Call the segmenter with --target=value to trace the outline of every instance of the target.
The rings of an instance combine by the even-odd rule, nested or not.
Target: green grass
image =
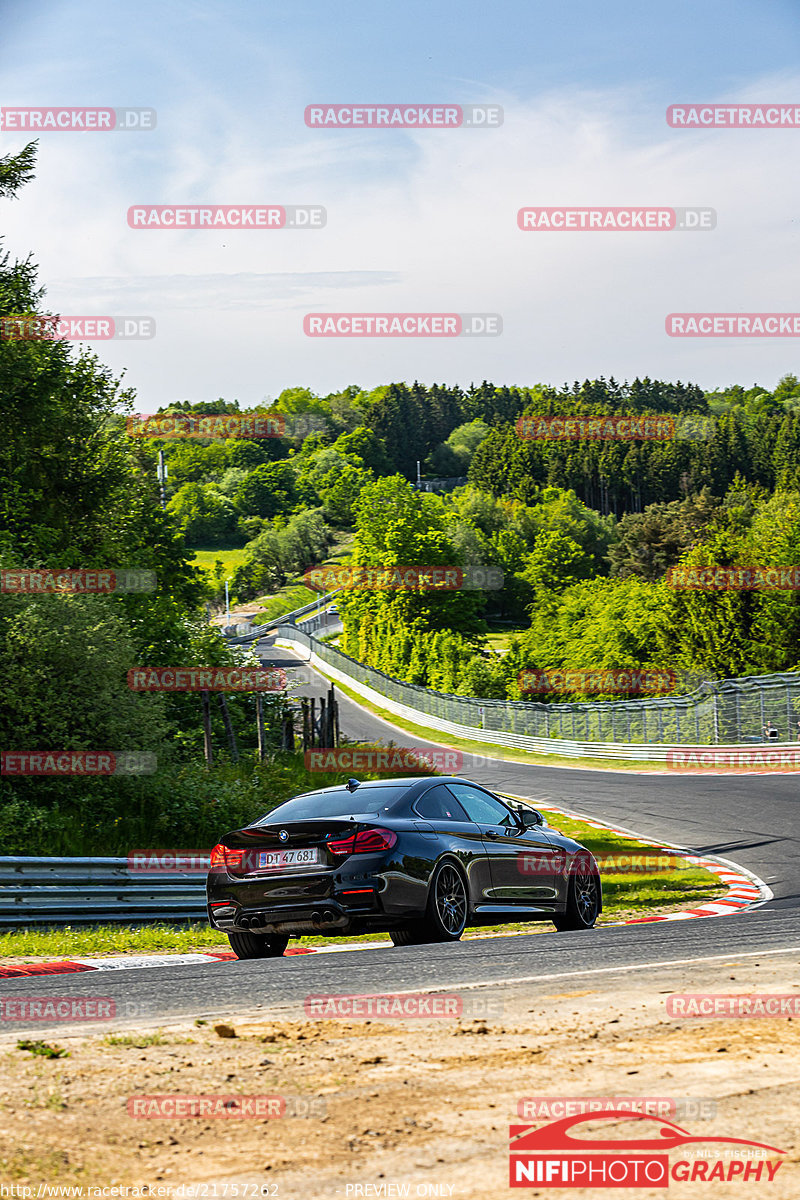
[[[211,948],[229,948],[227,938],[212,929],[203,921],[177,925],[162,923],[140,926],[110,925],[31,929],[0,933],[0,957],[63,957],[93,955],[112,956],[127,953],[156,953],[171,952],[182,953]]]
[[[64,1048],[56,1045],[52,1045],[39,1040],[22,1040],[17,1042],[17,1049],[30,1052],[31,1054],[52,1059],[57,1058],[69,1057],[70,1053]]]
[[[500,653],[508,650],[511,639],[526,631],[528,627],[510,622],[498,621],[487,621],[488,629],[486,640],[487,647],[495,653]]]
[[[286,584],[274,595],[259,597],[253,602],[260,605],[262,610],[253,617],[252,625],[263,624],[296,609],[304,606],[319,598],[319,593],[302,584]]]
[[[173,1044],[193,1044],[193,1039],[182,1037],[164,1037],[159,1029],[154,1032],[147,1034],[129,1034],[125,1035],[109,1034],[103,1040],[104,1044],[111,1046],[127,1046],[141,1049],[156,1045]]]
[[[226,576],[230,575],[244,561],[246,547],[238,548],[194,548],[188,552],[195,554],[191,564],[211,573],[217,561],[221,561],[224,566]]]

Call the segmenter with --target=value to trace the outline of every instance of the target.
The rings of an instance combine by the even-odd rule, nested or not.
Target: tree
[[[333,449],[352,462],[354,456],[360,461],[353,465],[361,465],[373,471],[375,475],[384,475],[392,473],[392,465],[384,443],[372,430],[362,424],[350,432],[341,435],[333,444]]]
[[[197,483],[185,483],[168,502],[167,510],[174,517],[182,531],[187,545],[225,545],[236,533],[236,511],[232,502],[212,485]]]
[[[262,464],[247,475],[235,493],[234,500],[237,510],[244,516],[254,515],[264,517],[272,517],[280,513],[289,512],[296,500],[295,474],[289,461],[280,461],[272,464]]]

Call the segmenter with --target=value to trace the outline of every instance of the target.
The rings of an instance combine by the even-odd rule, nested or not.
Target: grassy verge
[[[201,922],[181,925],[158,924],[136,927],[106,925],[97,927],[27,930],[0,934],[0,958],[45,958],[95,955],[104,956],[132,953],[182,953],[228,947],[227,939]],[[713,874],[700,868],[688,867],[663,873],[641,874],[602,871],[605,908],[600,924],[687,908],[724,893],[726,889]],[[598,856],[657,855],[664,853],[659,847],[615,834],[543,809],[552,826],[564,834],[579,841]],[[521,922],[467,932],[467,937],[504,933],[548,931],[551,927],[549,923],[534,924]],[[300,944],[308,946],[370,941],[390,942],[386,934],[371,934],[345,939],[322,936],[302,937]]]
[[[304,606],[319,598],[319,593],[301,584],[293,583],[286,585],[273,595],[260,597],[253,602],[261,606],[261,610],[253,618],[252,625],[263,624],[296,609]]]
[[[225,569],[225,576],[230,575],[236,567],[244,561],[245,547],[238,548],[212,548],[208,549],[194,548],[194,557],[192,565],[199,567],[205,571],[212,572],[217,561],[221,561]]]
[[[491,620],[487,622],[488,632],[486,639],[487,647],[497,654],[501,654],[508,650],[510,641],[514,637],[524,632],[527,627],[509,622]]]

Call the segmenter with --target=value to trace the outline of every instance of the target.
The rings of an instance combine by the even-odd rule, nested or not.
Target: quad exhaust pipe
[[[318,928],[328,925],[333,924],[337,921],[337,915],[332,909],[326,909],[321,911],[315,910],[312,914],[311,919],[312,925]],[[246,915],[240,917],[238,923],[241,928],[256,928],[262,926],[267,923],[267,918],[265,912],[260,914]]]
[[[266,919],[265,914],[256,914],[251,916],[244,916],[240,918],[239,924],[245,928],[254,928],[265,924]]]

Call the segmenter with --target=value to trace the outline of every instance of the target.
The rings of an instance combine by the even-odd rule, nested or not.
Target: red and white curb
[[[703,868],[718,877],[729,889],[726,895],[693,908],[669,914],[632,918],[615,924],[621,925],[681,920],[726,915],[746,911],[766,903],[773,898],[773,893],[766,883],[757,876],[734,862],[720,857],[709,857],[694,855],[684,847],[656,839],[647,839],[649,844],[665,850],[678,851],[687,863]],[[612,826],[568,809],[548,802],[541,804],[547,812],[559,814],[614,834],[643,840],[642,835],[630,830]],[[611,923],[601,928],[615,927]]]
[[[625,925],[720,916],[746,911],[766,903],[774,897],[771,889],[755,875],[730,860],[694,855],[684,847],[654,839],[646,839],[649,845],[679,852],[688,863],[705,869],[716,876],[730,888],[725,896],[693,908],[669,914],[634,918],[598,927],[604,929]],[[9,979],[33,976],[45,976],[92,971],[112,971],[164,966],[176,966],[236,960],[236,955],[230,950],[178,954],[124,955],[99,959],[82,957],[29,964],[0,964],[0,977]],[[621,836],[642,840],[641,835],[631,830],[615,827],[546,801],[540,805],[548,813],[555,813]],[[289,947],[284,955],[338,953],[355,950],[387,948],[386,942],[367,942],[315,947]],[[505,936],[488,933],[487,937]]]
[[[200,963],[227,961],[237,961],[237,956],[230,950],[168,954],[136,955],[123,955],[105,958],[80,957],[29,964],[0,964],[0,978],[13,978],[31,976],[44,976],[93,971],[113,971],[154,967],[189,965]],[[336,952],[385,946],[387,943],[368,943],[358,944],[348,943],[340,946],[290,947],[285,952],[285,956]]]

